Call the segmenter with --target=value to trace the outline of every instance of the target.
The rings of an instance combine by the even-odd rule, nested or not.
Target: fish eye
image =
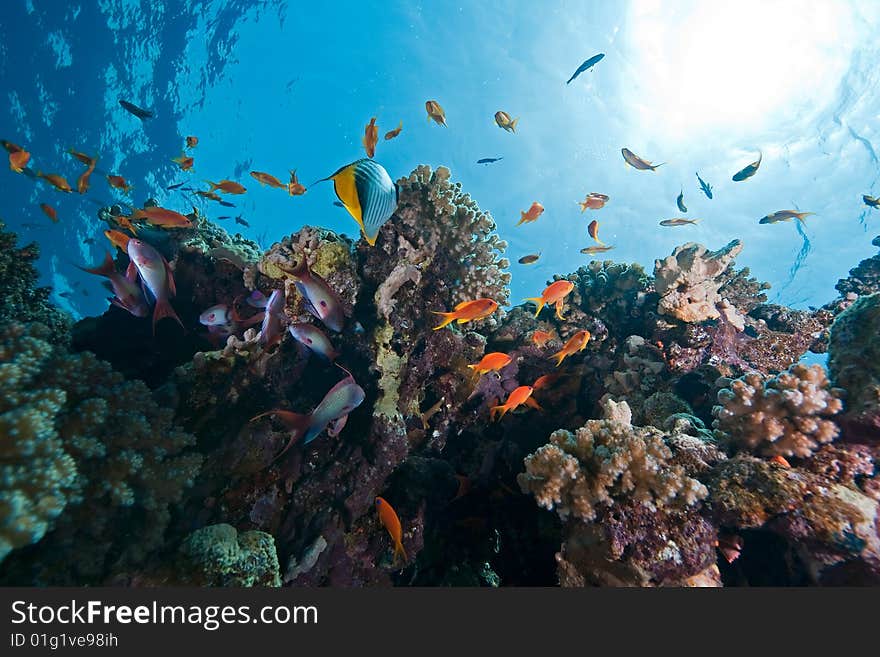
[[[381,504],[381,500],[378,498],[375,499],[375,504],[376,506],[380,506]]]
[[[327,303],[326,302],[322,300],[320,303],[321,307],[325,308],[327,307]]]
[[[305,338],[306,342],[311,345],[313,343],[312,339],[308,338]]]

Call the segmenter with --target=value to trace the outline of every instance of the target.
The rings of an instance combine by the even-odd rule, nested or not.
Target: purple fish
[[[125,310],[134,316],[142,318],[149,315],[149,307],[137,279],[137,271],[130,265],[126,275],[117,271],[110,253],[106,253],[102,265],[95,268],[79,268],[86,272],[108,278],[114,295],[110,300],[112,304]]]
[[[153,313],[153,333],[159,320],[166,317],[170,317],[176,320],[183,329],[183,324],[168,300],[176,295],[176,289],[171,269],[164,257],[150,245],[136,238],[131,238],[128,243],[127,252],[141,279],[156,301]]]
[[[288,327],[290,334],[300,343],[323,358],[332,362],[337,358],[339,354],[334,348],[331,342],[324,332],[317,327],[309,323],[295,323]]]
[[[246,298],[246,303],[252,307],[262,309],[266,307],[267,303],[267,299],[265,295],[259,290],[255,290]]]
[[[341,302],[335,291],[318,275],[311,272],[304,254],[300,254],[299,262],[293,270],[281,269],[295,278],[295,285],[306,301],[306,307],[310,313],[319,319],[330,329],[339,332],[343,329],[345,318]]]
[[[281,457],[296,441],[302,438],[303,444],[308,444],[326,429],[335,437],[345,425],[348,415],[365,400],[365,392],[355,381],[350,372],[347,377],[336,384],[325,396],[313,411],[307,415],[281,410],[274,410],[255,416],[252,421],[268,416],[275,416],[292,432],[288,443],[276,459]]]

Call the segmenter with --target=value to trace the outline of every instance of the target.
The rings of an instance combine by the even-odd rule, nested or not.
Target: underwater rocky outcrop
[[[168,258],[178,286],[173,304],[187,329],[162,321],[153,337],[150,322],[115,308],[76,325],[71,353],[49,305],[32,268],[17,278],[5,263],[0,283],[10,290],[0,346],[0,518],[0,582],[275,586],[460,585],[671,586],[868,583],[878,581],[878,397],[874,357],[880,303],[866,285],[843,307],[799,311],[766,301],[768,287],[734,262],[744,247],[737,239],[717,251],[689,242],[656,261],[653,275],[637,264],[596,261],[550,280],[572,282],[559,317],[552,307],[510,306],[508,261],[493,221],[443,168],[420,166],[399,181],[399,205],[373,246],[309,225],[263,249],[194,212],[187,229],[144,228],[141,236]],[[310,414],[349,375],[363,393],[363,401],[308,444],[291,432],[286,413]],[[437,329],[440,313],[477,298],[493,299],[500,307],[487,318]],[[322,321],[299,280],[305,263],[338,306],[338,321]],[[401,521],[406,563],[395,560],[393,543],[374,509],[376,495],[393,505]],[[333,354],[321,356],[284,330],[292,324],[325,334]],[[208,332],[199,315],[219,303],[236,312],[227,332]],[[491,412],[521,386],[532,386],[532,404],[493,419]],[[267,341],[256,304],[273,293],[282,300]],[[478,375],[470,367],[494,351],[510,357],[506,366]],[[558,364],[553,357],[569,339],[587,330],[587,345]],[[829,370],[797,364],[803,354],[829,349]],[[39,311],[17,324],[17,306],[42,299]],[[111,225],[119,214],[111,208],[99,213]]]

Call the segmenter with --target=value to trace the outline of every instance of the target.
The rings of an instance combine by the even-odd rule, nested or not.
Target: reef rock
[[[739,240],[733,240],[723,248],[714,252],[697,243],[688,243],[675,248],[671,256],[655,261],[654,278],[655,289],[660,296],[658,311],[661,315],[669,315],[687,323],[695,323],[717,318],[723,313],[718,306],[724,301],[718,290],[727,282],[723,275],[744,246]],[[727,320],[742,330],[742,317],[734,307],[722,306]]]

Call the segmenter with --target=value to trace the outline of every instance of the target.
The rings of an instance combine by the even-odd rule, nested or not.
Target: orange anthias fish
[[[108,229],[103,232],[105,236],[113,246],[127,253],[128,243],[131,238],[126,234],[116,230]]]
[[[485,298],[475,300],[462,302],[455,306],[453,312],[441,312],[431,311],[433,314],[440,315],[444,318],[440,325],[436,326],[433,330],[437,330],[442,328],[455,321],[461,324],[471,321],[483,319],[487,317],[497,310],[498,305],[494,300]]]
[[[299,182],[296,173],[296,169],[290,171],[290,181],[287,186],[289,194],[292,196],[305,194],[307,188],[300,183]]]
[[[55,223],[57,223],[58,219],[56,210],[52,207],[45,203],[41,203],[40,207],[45,214]]]
[[[114,215],[113,219],[117,225],[130,231],[133,235],[137,235],[137,230],[129,217],[124,215]]]
[[[111,187],[122,190],[125,193],[129,193],[132,188],[126,181],[123,176],[115,175],[107,175],[107,180]]]
[[[544,346],[549,340],[555,338],[555,335],[551,332],[540,330],[535,330],[531,337],[532,343],[539,347]]]
[[[398,516],[389,503],[381,497],[375,497],[375,504],[381,522],[388,532],[394,544],[394,550],[393,563],[397,562],[398,557],[402,557],[404,564],[407,560],[407,556],[402,544],[402,527]]]
[[[218,189],[223,192],[229,194],[242,194],[246,192],[246,188],[237,182],[229,180],[222,180],[218,183],[214,183],[210,181],[205,181],[212,187],[209,191],[213,192]]]
[[[532,203],[529,209],[521,212],[521,219],[516,225],[518,226],[522,224],[536,221],[543,212],[544,208],[538,201]]]
[[[218,201],[222,200],[219,195],[212,191],[207,191],[197,190],[195,193],[198,195],[211,200]]]
[[[429,100],[425,103],[428,119],[429,120],[433,120],[437,123],[445,127],[447,126],[444,111],[437,101]]]
[[[784,468],[790,468],[791,466],[789,462],[783,457],[779,455],[774,455],[770,460],[771,463],[778,465]]]
[[[287,185],[283,183],[278,179],[270,174],[258,171],[251,171],[250,175],[259,182],[261,186],[267,185],[273,188],[287,188]]]
[[[400,121],[398,127],[387,132],[384,136],[384,140],[390,140],[396,137],[401,133],[402,129],[402,121]]]
[[[509,355],[499,352],[492,352],[484,356],[479,363],[468,365],[469,368],[475,370],[475,372],[481,375],[493,371],[497,371],[508,365],[512,360]]]
[[[376,124],[376,117],[372,117],[369,122],[365,127],[365,133],[362,142],[365,148],[366,153],[369,158],[373,158],[375,154],[375,148],[378,141],[378,127]]]
[[[179,157],[173,158],[172,161],[178,164],[178,165],[182,171],[188,171],[192,169],[194,164],[194,159],[192,156],[188,156],[183,153]]]
[[[168,228],[190,228],[193,224],[186,216],[174,211],[159,207],[149,207],[141,209],[135,209],[130,218],[136,220],[142,220],[154,226],[158,226]]]
[[[88,167],[80,176],[77,181],[77,191],[81,194],[85,194],[88,190],[90,186],[90,177],[93,172],[95,168],[94,164]]]
[[[564,299],[574,288],[574,283],[564,279],[555,282],[548,286],[542,293],[541,297],[535,298],[526,298],[525,301],[532,301],[536,303],[537,307],[535,318],[539,315],[542,309],[545,304],[555,304],[556,315],[559,319],[564,320],[562,313]]]
[[[591,336],[590,332],[586,330],[581,330],[573,335],[565,344],[562,349],[550,358],[557,358],[556,366],[559,367],[565,358],[586,348]]]
[[[8,153],[12,153],[24,150],[22,147],[15,144],[9,141],[0,139],[0,143],[3,147]]]
[[[588,233],[598,244],[604,245],[605,243],[601,241],[598,237],[598,232],[599,224],[597,220],[592,220],[588,226]]]
[[[31,154],[24,149],[20,149],[9,153],[9,161],[11,170],[17,173],[22,173],[25,167],[31,159]]]
[[[600,193],[590,192],[586,197],[584,201],[578,203],[583,213],[586,209],[595,210],[601,209],[610,200],[609,196]]]
[[[549,374],[546,374],[540,377],[534,382],[532,386],[534,390],[538,390],[546,388],[550,386],[558,380],[562,375],[561,373],[553,373]]]
[[[511,411],[522,405],[526,405],[537,410],[542,410],[540,406],[531,396],[534,389],[530,386],[520,386],[512,391],[503,405],[491,407],[490,414],[492,420],[500,419],[509,411]]]
[[[186,139],[186,147],[189,148],[193,148],[197,145],[199,141],[197,137],[193,136],[187,136]]]
[[[37,173],[37,177],[44,179],[52,185],[59,191],[71,194],[72,190],[67,180],[63,176],[56,174],[44,174],[38,171]]]
[[[88,168],[94,168],[97,162],[97,157],[92,157],[85,154],[77,151],[70,147],[67,152],[83,164]]]

